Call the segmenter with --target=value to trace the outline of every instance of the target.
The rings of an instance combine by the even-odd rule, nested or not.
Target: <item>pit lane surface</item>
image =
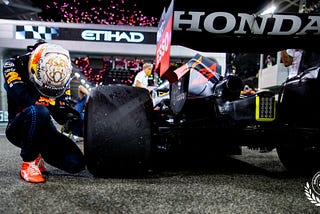
[[[206,159],[194,161],[181,162],[175,165],[163,165],[160,170],[141,178],[95,178],[87,170],[75,175],[70,174],[46,165],[49,173],[46,177],[46,182],[42,184],[33,184],[25,182],[19,177],[19,170],[21,165],[20,150],[8,142],[4,134],[5,125],[1,124],[0,132],[0,213],[160,213],[291,213],[320,213],[320,208],[311,203],[305,195],[304,188],[307,182],[311,183],[312,177],[307,177],[291,175],[285,170],[279,161],[275,151],[267,153],[261,153],[243,148],[243,155],[221,158],[215,161]],[[79,146],[84,146],[80,141]]]

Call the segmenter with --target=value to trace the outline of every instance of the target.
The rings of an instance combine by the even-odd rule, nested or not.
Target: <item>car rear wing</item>
[[[320,14],[294,13],[276,13],[263,15],[259,14],[256,10],[263,1],[259,0],[244,0],[240,1],[224,0],[221,4],[210,7],[209,2],[205,0],[192,1],[188,0],[172,0],[167,10],[164,10],[159,22],[157,37],[156,64],[155,69],[162,77],[168,69],[170,62],[170,49],[171,45],[178,45],[187,47],[198,51],[209,52],[223,52],[242,53],[246,52],[261,53],[276,51],[288,48],[300,48],[305,49],[320,50]]]

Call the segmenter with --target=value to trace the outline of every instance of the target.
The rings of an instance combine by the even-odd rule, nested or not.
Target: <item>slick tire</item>
[[[95,176],[99,177],[122,176],[139,175],[148,169],[151,150],[151,141],[152,131],[151,127],[152,101],[149,93],[146,89],[123,85],[109,85],[93,88],[91,91],[86,104],[84,128],[84,153],[86,160],[88,171]]]
[[[281,162],[288,171],[293,174],[307,175],[308,176],[314,174],[320,170],[320,148],[318,144],[318,138],[302,136],[292,134],[292,137],[286,142],[290,142],[289,144],[285,144],[277,146],[277,153],[279,158]]]

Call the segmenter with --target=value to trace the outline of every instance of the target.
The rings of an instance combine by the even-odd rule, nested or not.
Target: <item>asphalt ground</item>
[[[243,148],[243,155],[220,158],[215,161],[205,159],[194,161],[190,160],[185,163],[164,165],[161,169],[152,172],[144,177],[134,178],[97,178],[93,176],[86,170],[76,174],[68,174],[47,164],[48,175],[44,175],[47,182],[39,184],[27,183],[20,178],[19,173],[21,164],[20,149],[9,143],[4,134],[5,124],[0,124],[0,213],[88,213],[160,213],[240,213],[298,213],[320,213],[320,208],[313,204],[305,195],[306,182],[311,183],[312,178],[289,174],[281,164],[275,151],[267,153],[261,153]],[[79,141],[78,146],[83,147],[83,143]]]

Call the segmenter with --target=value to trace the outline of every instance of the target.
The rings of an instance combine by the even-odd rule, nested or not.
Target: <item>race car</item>
[[[247,146],[254,149],[265,148],[276,149],[282,163],[289,171],[303,173],[314,173],[320,169],[320,129],[320,106],[319,102],[320,92],[319,62],[305,70],[295,78],[287,80],[281,85],[278,93],[268,90],[259,90],[249,96],[239,96],[244,83],[236,75],[222,75],[221,68],[218,63],[210,60],[199,53],[178,68],[170,66],[170,45],[181,44],[198,50],[225,51],[261,51],[280,50],[287,47],[317,49],[319,42],[319,26],[314,26],[320,14],[275,14],[262,16],[225,10],[220,6],[213,9],[203,9],[206,4],[204,0],[199,1],[196,5],[190,1],[177,1],[172,2],[161,18],[157,40],[156,69],[160,77],[166,79],[164,84],[150,92],[147,89],[118,84],[100,86],[92,89],[86,104],[84,143],[84,152],[89,172],[98,177],[143,173],[152,168],[153,160],[161,154],[185,151],[198,152],[205,151],[215,153],[241,154],[241,146]],[[283,29],[284,23],[289,20],[293,24]]]
[[[148,170],[152,167],[152,161],[161,154],[172,153],[180,153],[179,149],[187,150],[189,147],[194,154],[210,148],[212,153],[241,154],[241,150],[236,149],[242,146],[257,149],[262,148],[277,149],[280,160],[288,169],[298,172],[313,172],[319,168],[319,127],[318,122],[320,117],[318,99],[320,95],[319,68],[307,71],[294,79],[286,81],[283,85],[277,101],[274,92],[267,90],[262,90],[245,97],[240,95],[243,84],[239,77],[232,75],[227,76],[221,79],[205,77],[203,72],[199,72],[204,66],[195,67],[183,65],[189,71],[181,78],[169,87],[169,96],[159,95],[164,98],[154,104],[152,94],[160,93],[155,89],[151,93],[143,88],[138,88],[120,84],[101,86],[92,89],[86,107],[84,149],[88,170],[96,176],[105,176],[117,174],[134,174]],[[194,59],[202,60],[204,56],[196,55]],[[167,87],[159,86],[162,90]],[[211,69],[206,71],[214,73]]]

